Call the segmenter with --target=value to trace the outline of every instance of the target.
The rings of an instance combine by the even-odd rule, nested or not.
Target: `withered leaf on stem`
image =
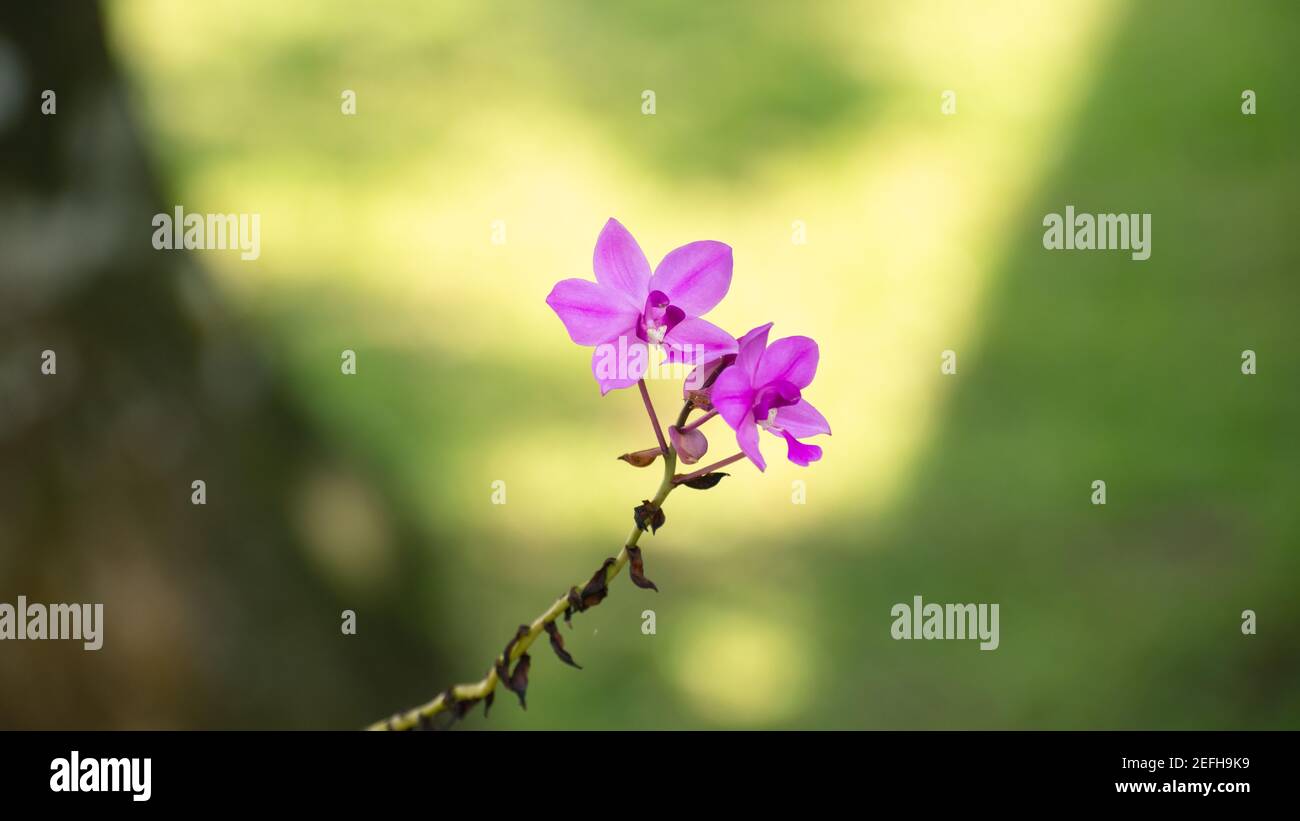
[[[560,659],[560,660],[569,665],[578,669],[583,669],[576,662],[564,646],[563,638],[556,624],[552,621],[546,623],[545,628],[550,638],[550,643],[553,650]]]
[[[580,593],[581,600],[584,610],[599,605],[608,594],[607,575],[608,568],[616,562],[615,558],[610,557],[605,560]]]
[[[605,560],[599,570],[595,573],[579,595],[581,606],[580,611],[598,605],[608,594],[607,579],[607,570],[616,560],[611,557]]]
[[[634,522],[637,528],[642,531],[650,530],[652,534],[665,524],[666,517],[662,509],[648,500],[643,500],[642,504],[634,508]]]
[[[634,584],[639,587],[645,589],[652,589],[658,592],[658,588],[652,581],[645,577],[642,556],[640,548],[635,546],[626,547],[629,558],[630,569],[629,571],[630,577]]]
[[[528,676],[531,660],[529,654],[525,653],[520,656],[508,683],[508,688],[518,696],[521,707],[526,710],[526,691],[528,683]]]
[[[435,731],[441,729],[448,729],[467,714],[478,702],[478,698],[458,699],[455,694],[454,687],[449,687],[440,694],[445,709],[439,714],[430,715],[424,714],[419,715],[415,725],[411,729],[417,731]]]
[[[642,468],[650,466],[658,457],[662,451],[657,447],[639,451],[626,453],[617,458],[635,467]]]
[[[710,399],[710,392],[706,390],[689,390],[686,395],[687,400],[695,407],[707,411],[713,409]]]
[[[511,652],[515,644],[530,633],[530,626],[527,624],[520,624],[515,635],[507,644],[503,653],[503,658],[507,666],[510,661]]]
[[[689,488],[705,490],[710,489],[717,485],[723,478],[730,475],[724,472],[712,472],[681,483]]]
[[[453,710],[456,720],[463,719],[474,706],[478,703],[479,699],[473,698],[474,699],[454,700]]]
[[[509,676],[508,669],[508,662],[499,659],[494,663],[494,668],[498,681],[504,686],[509,687],[508,680]]]
[[[526,624],[521,624],[515,635],[507,644],[500,658],[495,662],[494,667],[498,680],[509,688],[509,677],[508,673],[511,653],[515,644],[529,633],[530,627]]]
[[[575,612],[581,612],[585,609],[582,603],[577,586],[570,588],[567,597],[568,604],[564,613],[564,618],[567,626],[572,630],[572,617]]]

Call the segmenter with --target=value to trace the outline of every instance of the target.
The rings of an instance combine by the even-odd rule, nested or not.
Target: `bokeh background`
[[[96,654],[62,642],[0,644],[0,727],[358,727],[482,675],[510,634],[619,549],[634,506],[659,480],[612,458],[654,441],[634,391],[599,397],[588,363],[542,300],[558,278],[590,275],[593,240],[610,215],[632,229],[653,263],[685,241],[717,238],[735,248],[732,293],[708,318],[739,334],[763,321],[821,342],[821,368],[808,396],[832,421],[824,461],[801,470],[768,438],[766,475],[740,465],[716,490],[673,494],[666,528],[642,543],[658,595],[617,579],[611,596],[564,635],[583,672],[566,669],[539,643],[525,713],[507,700],[462,726],[497,728],[1259,728],[1300,726],[1297,283],[1297,5],[1293,3],[1067,2],[728,3],[120,1],[4,11],[0,58],[0,238],[0,600],[104,601],[107,644]],[[188,211],[261,213],[261,256],[152,251],[150,217],[179,203]],[[1045,252],[1040,221],[1069,204],[1081,211],[1153,213],[1153,254]],[[1002,644],[891,641],[889,608],[917,594],[932,602],[999,602]],[[717,457],[735,450],[720,421],[706,427]],[[59,376],[38,375],[42,349],[59,350]],[[680,387],[650,383],[665,417]],[[42,88],[58,90],[58,115],[38,114]],[[208,481],[208,505],[188,504],[192,479]],[[357,611],[359,635],[340,635],[342,609]],[[358,374],[340,375],[341,350],[357,351]],[[1240,374],[1242,350],[1258,352],[1258,375]],[[1092,480],[1108,482],[1108,505],[1090,504]],[[1258,613],[1258,635],[1241,635],[1242,610]],[[1240,113],[1242,89],[1258,93],[1258,114]],[[957,351],[958,374],[939,373],[944,349]],[[342,90],[356,91],[357,115],[340,114]],[[957,114],[940,114],[943,91],[957,92]],[[644,609],[656,610],[657,634],[641,633]],[[506,482],[507,504],[491,504],[494,481]],[[656,114],[642,114],[642,91],[656,92]],[[792,504],[793,481],[806,482],[806,504]]]

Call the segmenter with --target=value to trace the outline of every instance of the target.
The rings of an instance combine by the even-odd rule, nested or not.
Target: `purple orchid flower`
[[[790,462],[805,467],[822,457],[822,448],[800,442],[798,438],[832,433],[823,415],[801,396],[801,391],[813,381],[820,354],[816,342],[808,337],[796,336],[779,339],[768,346],[767,339],[772,322],[752,330],[739,339],[736,361],[720,373],[711,388],[710,399],[713,406],[735,431],[741,451],[762,471],[766,467],[759,446],[758,428],[785,438]]]
[[[692,242],[668,253],[652,274],[646,258],[633,236],[612,217],[604,226],[595,246],[593,265],[596,282],[574,278],[559,281],[545,300],[563,322],[572,342],[596,347],[591,367],[604,396],[609,390],[633,386],[645,375],[649,362],[649,344],[662,345],[667,353],[666,363],[698,364],[737,352],[737,341],[720,328],[700,318],[720,302],[729,289],[732,273],[732,250],[728,245],[713,241]]]

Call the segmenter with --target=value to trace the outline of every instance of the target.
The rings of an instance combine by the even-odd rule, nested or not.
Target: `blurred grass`
[[[823,343],[820,373],[809,394],[835,427],[824,462],[805,472],[777,460],[763,477],[744,469],[708,496],[682,491],[669,500],[669,527],[647,544],[647,570],[664,592],[644,595],[622,580],[600,609],[580,618],[568,646],[586,670],[573,674],[539,648],[527,714],[498,706],[491,727],[850,726],[854,727],[1295,726],[1299,671],[1280,638],[1296,625],[1294,497],[1296,362],[1287,347],[1296,161],[1288,140],[1298,118],[1286,90],[1297,12],[1281,3],[1220,12],[1173,3],[827,4],[807,11],[780,4],[226,4],[218,16],[179,3],[110,3],[113,30],[174,197],[188,209],[262,212],[263,256],[254,264],[210,258],[229,297],[256,322],[281,375],[334,441],[371,462],[425,526],[442,574],[424,579],[431,631],[476,679],[513,629],[616,550],[634,505],[657,481],[612,459],[652,441],[634,394],[597,395],[585,351],[572,347],[542,300],[556,278],[589,275],[591,245],[605,217],[619,216],[653,260],[685,241],[714,237],[736,247],[733,292],[711,318],[738,334],[771,318],[776,336],[807,332]],[[1002,649],[889,641],[889,606],[920,592],[927,600],[1001,602]],[[1064,209],[1154,211],[1153,258],[1043,252],[1040,219]],[[1241,638],[1237,614],[1248,606],[1261,612],[1261,635]],[[1238,114],[1240,89],[1260,92],[1260,115]],[[1260,375],[1238,375],[1244,347],[1260,351]],[[959,376],[939,376],[938,353],[958,350]],[[1107,508],[1087,504],[1092,479],[1109,481]],[[341,349],[358,351],[359,375],[339,377]],[[339,116],[341,89],[358,91],[358,116]],[[959,114],[940,116],[939,93],[957,90]],[[790,505],[791,480],[807,481],[808,505]],[[644,608],[658,611],[658,635],[640,634]],[[640,92],[656,90],[658,114],[641,116]],[[507,481],[509,504],[489,504],[494,479]],[[666,416],[676,388],[651,386]],[[808,224],[808,245],[791,243],[792,221]],[[490,243],[492,220],[505,220],[507,244]],[[730,453],[724,430],[709,426],[716,453]],[[356,705],[378,716],[405,705]]]

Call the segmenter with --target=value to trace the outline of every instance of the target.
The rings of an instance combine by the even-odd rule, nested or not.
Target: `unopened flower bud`
[[[681,461],[686,464],[694,464],[707,453],[708,447],[707,439],[699,429],[683,431],[676,426],[670,426],[669,435],[673,445]]]

